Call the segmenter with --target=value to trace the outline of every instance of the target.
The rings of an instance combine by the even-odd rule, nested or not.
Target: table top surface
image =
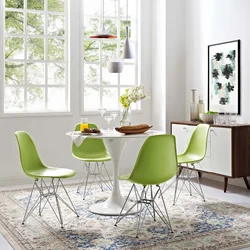
[[[85,137],[94,138],[98,139],[99,138],[105,139],[105,138],[109,139],[116,138],[143,138],[155,135],[166,134],[164,131],[153,130],[149,130],[143,133],[133,134],[127,134],[116,132],[117,131],[108,133],[109,132],[105,131],[102,133],[89,133],[91,134],[86,133],[82,133],[79,131],[75,131],[67,132],[66,135],[73,136],[77,136],[77,135]]]

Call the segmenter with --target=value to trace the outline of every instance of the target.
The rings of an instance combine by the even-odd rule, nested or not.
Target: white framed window
[[[81,67],[82,71],[81,80],[81,113],[90,112],[94,112],[101,108],[105,108],[108,110],[118,110],[120,107],[119,98],[124,92],[126,88],[138,85],[139,72],[138,69],[138,26],[139,22],[138,7],[138,0],[116,0],[104,1],[104,6],[102,0],[83,0],[82,5],[82,43],[82,58]],[[126,37],[126,26],[130,27],[130,39],[135,55],[134,59],[124,60],[124,67],[122,73],[109,73],[107,69],[107,63],[111,58],[115,51],[120,55],[123,50]],[[103,26],[103,23],[105,28],[109,33],[118,36],[114,39],[108,38],[90,38],[90,36],[99,33]],[[140,102],[132,106],[133,109],[140,109]]]
[[[4,13],[4,46],[5,50],[4,61],[4,74],[5,78],[4,85],[4,113],[28,113],[51,112],[69,112],[68,59],[68,5],[67,0],[5,0]]]

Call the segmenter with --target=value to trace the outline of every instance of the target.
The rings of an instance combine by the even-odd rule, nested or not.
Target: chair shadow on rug
[[[69,178],[75,175],[76,173],[74,170],[63,168],[50,167],[43,164],[39,156],[34,143],[29,134],[23,131],[16,131],[15,134],[18,143],[21,163],[24,173],[28,176],[34,179],[34,183],[31,192],[26,209],[22,223],[23,225],[26,220],[39,205],[39,215],[41,215],[47,203],[50,206],[63,229],[63,220],[60,205],[60,201],[76,214],[78,218],[79,216],[65,188],[61,179]],[[61,185],[66,194],[70,204],[69,204],[57,193],[60,184]],[[32,205],[31,200],[35,187],[39,192],[39,196]],[[51,203],[50,198],[54,195],[58,213],[57,214]],[[45,179],[51,179],[50,184],[46,184]]]
[[[176,175],[178,167],[177,160],[175,136],[171,135],[157,135],[147,138],[142,146],[131,174],[129,175],[117,176],[121,180],[126,180],[132,183],[132,186],[119,215],[115,223],[115,226],[127,215],[134,209],[136,208],[136,215],[138,219],[136,237],[137,237],[142,226],[146,215],[148,212],[153,218],[155,222],[156,218],[156,213],[171,231],[169,232],[173,232],[170,222],[165,203],[162,194],[160,184],[169,180]],[[133,190],[135,194],[136,200],[129,210],[123,215],[123,210],[125,207]],[[165,215],[161,210],[157,200],[160,195]],[[136,186],[136,184],[142,185],[142,189],[141,194]]]

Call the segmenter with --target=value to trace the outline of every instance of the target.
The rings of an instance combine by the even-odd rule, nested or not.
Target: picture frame
[[[217,112],[221,114],[227,113],[240,114],[240,39],[232,41],[214,44],[208,46],[208,111],[212,111]]]

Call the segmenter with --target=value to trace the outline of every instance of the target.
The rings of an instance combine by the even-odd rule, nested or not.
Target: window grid
[[[112,20],[116,22],[117,32],[117,38],[113,39],[97,38],[90,38],[83,35],[83,45],[89,41],[95,41],[99,43],[99,61],[87,61],[82,59],[83,70],[82,77],[82,90],[81,94],[82,106],[82,113],[89,112],[95,112],[96,110],[92,109],[88,109],[85,104],[85,96],[84,94],[86,89],[95,88],[99,88],[100,92],[99,98],[100,104],[100,108],[106,108],[103,102],[104,96],[104,90],[108,88],[117,90],[117,97],[115,105],[116,108],[110,109],[110,111],[119,109],[120,105],[119,100],[122,90],[128,87],[132,87],[138,84],[138,62],[137,55],[138,47],[137,43],[138,37],[138,23],[137,18],[131,17],[128,18],[128,21],[135,23],[136,28],[135,32],[136,32],[135,40],[131,39],[130,38],[130,42],[133,42],[135,51],[135,58],[133,62],[124,60],[124,68],[129,65],[134,66],[134,85],[129,85],[121,84],[121,79],[122,77],[126,78],[126,76],[122,75],[124,73],[117,74],[117,84],[111,83],[105,85],[103,81],[103,66],[105,63],[103,57],[103,43],[107,42],[111,42],[116,44],[116,49],[119,53],[122,43],[126,40],[121,40],[122,38],[120,36],[121,29],[120,25],[121,21],[127,21],[127,17],[122,16],[121,17],[119,11],[117,16],[109,16],[104,14],[104,20]],[[87,65],[99,65],[99,77],[100,75],[99,84],[86,84],[85,74],[84,73]],[[100,23],[100,30],[102,26],[102,1],[100,1],[100,15],[89,15],[84,12],[84,0],[83,2],[83,12],[84,14],[82,20],[83,26],[82,24],[83,29],[85,26],[84,17],[91,18],[98,18]],[[116,9],[120,10],[120,0],[115,1],[117,4]],[[137,110],[140,109],[140,104],[137,103],[133,108]],[[130,2],[136,2],[136,9],[138,9],[138,1],[133,1]],[[82,58],[84,58],[85,52],[83,48],[83,54]],[[116,51],[114,49],[113,53]],[[93,30],[93,34],[95,33]],[[113,73],[109,73],[110,75]]]
[[[48,0],[44,0],[44,10],[33,10],[27,9],[27,0],[24,0],[23,9],[5,8],[5,13],[8,11],[14,12],[23,13],[23,33],[18,33],[16,34],[10,33],[5,30],[5,38],[11,38],[15,37],[24,39],[23,48],[23,59],[17,59],[9,58],[5,59],[5,63],[24,63],[23,77],[24,85],[8,84],[4,84],[4,94],[8,88],[20,89],[24,89],[24,105],[22,110],[16,110],[6,111],[4,106],[5,113],[18,113],[22,112],[26,113],[47,112],[60,112],[69,111],[69,98],[68,75],[68,39],[67,41],[68,33],[68,22],[67,18],[68,10],[68,4],[67,0],[64,0],[64,12],[48,11]],[[37,110],[27,110],[28,104],[28,88],[36,88],[36,87],[44,89],[45,93],[44,98],[44,108]],[[27,78],[28,64],[40,63],[44,64],[44,84],[29,84]],[[48,47],[49,39],[55,39],[64,41],[64,60],[50,60],[48,56]],[[34,14],[42,14],[44,19],[43,35],[34,34],[28,34],[28,20],[27,18],[29,13]],[[28,59],[28,38],[38,38],[43,39],[43,59]],[[64,66],[64,84],[48,84],[48,72],[49,64],[56,64],[56,63]],[[48,98],[49,94],[48,90],[53,88],[58,88],[56,89],[64,88],[65,93],[64,102],[64,106],[54,109],[49,109],[48,106],[49,101]],[[48,34],[48,19],[49,15],[63,16],[64,30],[64,35],[60,36]],[[6,29],[5,25],[3,29]]]

